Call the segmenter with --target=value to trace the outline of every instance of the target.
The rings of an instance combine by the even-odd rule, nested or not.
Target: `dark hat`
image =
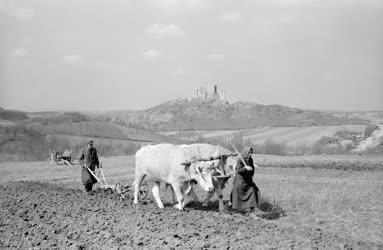
[[[93,140],[91,140],[87,142],[87,145],[93,145]]]

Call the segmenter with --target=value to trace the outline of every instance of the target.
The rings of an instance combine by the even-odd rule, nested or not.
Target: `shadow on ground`
[[[260,207],[259,212],[255,211],[256,216],[268,220],[275,220],[281,217],[286,216],[286,213],[284,209],[279,206],[276,202],[271,202],[267,199],[263,199],[260,203]],[[194,201],[189,203],[186,207],[186,209],[198,210],[203,211],[214,211],[219,212],[219,205],[218,201],[210,202],[207,206],[203,206],[201,202],[196,202]],[[248,212],[235,210],[230,207],[229,205],[229,201],[224,201],[225,207],[227,208],[223,211],[223,213],[234,214],[241,214],[248,217],[249,213]]]

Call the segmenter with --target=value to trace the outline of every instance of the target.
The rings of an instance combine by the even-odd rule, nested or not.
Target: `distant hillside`
[[[138,141],[149,142],[153,142],[166,141],[168,137],[148,131],[132,128],[128,128],[117,124],[105,122],[95,121],[83,121],[79,122],[62,122],[58,124],[54,123],[50,124],[43,124],[35,122],[28,123],[28,127],[49,135],[68,135],[83,136],[97,138],[117,139],[124,140]]]
[[[130,116],[137,112],[138,111],[126,110],[115,110],[117,111],[100,112],[96,112],[92,113],[88,112],[83,113],[92,118],[92,120],[107,121],[111,121],[116,117],[122,114],[126,116]]]
[[[25,120],[29,118],[27,114],[25,112],[19,111],[7,110],[0,107],[0,118],[1,120],[14,121],[20,121]]]
[[[0,110],[0,113],[13,114],[11,117],[14,121],[17,114],[20,118],[24,118],[22,124],[26,126],[26,128],[33,129],[45,135],[66,135],[81,136],[97,138],[113,139],[146,142],[152,142],[167,141],[167,137],[150,131],[124,126],[115,123],[109,122],[110,118],[107,116],[112,117],[113,113],[105,115],[102,119],[97,116],[99,115],[86,115],[83,113],[71,111],[69,112],[58,112],[54,111],[25,113],[20,111],[14,111],[10,112],[5,110]],[[8,126],[15,125],[15,123],[0,117],[0,126]],[[19,116],[23,114],[26,116]]]
[[[134,154],[141,146],[155,142],[161,136],[157,136],[153,133],[140,131],[123,127],[116,124],[107,123],[103,123],[88,121],[89,122],[70,123],[55,125],[42,125],[35,122],[27,124],[22,122],[12,126],[0,126],[0,162],[7,161],[26,161],[43,160],[48,158],[50,150],[62,152],[66,149],[72,150],[73,156],[76,158],[81,149],[89,139],[93,139],[100,155],[105,156]]]
[[[109,113],[108,120],[120,124],[131,127],[161,131],[174,130],[207,129],[238,129],[269,126],[317,126],[347,124],[366,124],[368,121],[355,117],[338,117],[329,113],[313,111],[309,111],[278,105],[264,105],[247,102],[239,102],[232,104],[215,100],[185,99],[176,99],[145,110],[133,112],[134,111]]]
[[[71,119],[77,120],[77,114],[72,113],[68,116],[61,116],[45,117],[44,120],[32,119],[25,122],[12,124],[5,126],[0,124],[0,162],[5,161],[21,161],[42,160],[47,158],[51,149],[62,152],[66,149],[70,149],[76,155],[89,139],[93,139],[100,154],[104,156],[121,155],[134,154],[141,146],[153,143],[162,142],[179,142],[163,135],[159,135],[153,132],[131,128],[108,122],[92,121],[85,121],[73,122]]]
[[[56,125],[68,123],[76,123],[90,120],[91,119],[81,113],[77,112],[66,112],[62,113],[56,112],[40,112],[38,113],[34,113],[30,115],[31,119],[29,122],[36,122],[45,125]]]
[[[54,111],[42,111],[40,112],[28,112],[28,116],[31,118],[46,118],[54,116],[63,115],[64,112]]]
[[[367,120],[377,124],[383,124],[383,111],[360,111],[358,112],[337,112],[333,115],[341,118],[359,118]]]

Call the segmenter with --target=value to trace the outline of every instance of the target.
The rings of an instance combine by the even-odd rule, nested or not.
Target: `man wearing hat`
[[[82,176],[82,182],[85,188],[86,192],[88,192],[92,190],[92,188],[93,184],[97,182],[97,181],[89,171],[86,167],[88,167],[94,174],[96,166],[99,167],[99,162],[96,148],[93,147],[93,141],[91,140],[87,142],[87,146],[82,149],[80,155],[79,159],[83,161]]]

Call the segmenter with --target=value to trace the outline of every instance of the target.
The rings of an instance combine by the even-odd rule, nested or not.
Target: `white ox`
[[[209,191],[203,203],[204,206],[208,205],[209,202],[216,192],[218,198],[220,211],[224,210],[223,195],[222,190],[229,178],[235,174],[235,169],[238,158],[238,156],[234,155],[231,151],[225,148],[218,145],[204,144],[191,144],[189,145],[181,145],[180,147],[190,155],[194,158],[197,159],[220,158],[212,161],[211,162],[214,167],[216,171],[213,175],[213,180],[214,190]],[[189,195],[193,200],[198,200],[195,194],[193,189],[190,190]]]
[[[163,182],[171,185],[177,197],[178,203],[175,207],[182,211],[184,207],[184,193],[182,189],[186,184],[193,180],[197,182],[205,191],[212,191],[214,188],[212,181],[212,176],[213,170],[210,162],[206,162],[192,161],[192,156],[188,150],[184,150],[181,146],[177,146],[172,144],[159,144],[155,145],[145,146],[138,150],[135,156],[136,163],[135,170],[134,193],[134,203],[138,204],[138,191],[142,181],[146,175],[150,176],[154,181],[154,185],[152,189],[153,195],[159,208],[164,208],[159,192],[160,183]],[[190,162],[186,164],[185,162]]]

